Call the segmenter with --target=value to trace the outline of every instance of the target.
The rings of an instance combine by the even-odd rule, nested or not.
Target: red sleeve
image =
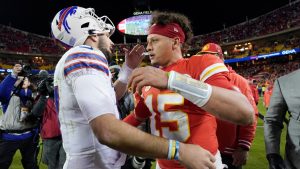
[[[242,126],[238,126],[238,132],[237,141],[238,146],[244,149],[249,150],[254,139],[256,130],[256,126],[258,117],[258,110],[255,102],[253,96],[252,91],[246,79],[241,76],[237,74],[235,74],[235,78],[234,83],[246,97],[252,106],[255,112],[255,114],[254,123],[251,125]]]
[[[136,127],[140,125],[142,122],[142,121],[137,120],[133,113],[130,114],[123,119],[123,121],[131,125]]]
[[[125,117],[123,121],[134,126],[138,126],[140,124],[144,121],[151,116],[151,113],[146,105],[145,106],[144,100],[139,94],[135,93],[134,95],[135,101],[135,108],[133,112],[134,113],[132,113],[126,117]]]
[[[211,85],[229,89],[232,89],[232,85],[229,80],[228,73],[229,72],[223,61],[214,55],[209,54],[205,54],[205,55],[198,56],[194,56],[190,58],[189,67],[189,72],[190,70],[192,76],[198,80],[204,81],[205,82]]]
[[[208,78],[205,82],[211,85],[220,87],[228,89],[233,90],[234,87],[233,86],[230,82],[228,77],[228,73],[226,72],[223,72],[216,74]]]
[[[244,149],[249,150],[251,146],[255,136],[257,120],[258,119],[258,115],[256,112],[255,117],[255,121],[252,125],[242,126],[238,126],[238,134],[239,132],[238,139],[238,146]]]

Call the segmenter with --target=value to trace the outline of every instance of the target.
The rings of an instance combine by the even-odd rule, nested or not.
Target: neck
[[[98,49],[98,47],[95,43],[91,43],[87,42],[83,44],[86,45],[90,46],[95,49]]]
[[[85,45],[91,46],[92,48],[97,49],[99,50],[98,43],[94,41],[90,38],[87,38],[84,44]]]
[[[175,63],[179,60],[183,58],[182,53],[181,55],[181,51],[180,53],[174,53],[170,60],[166,65],[165,65],[161,67],[166,67],[171,65]]]

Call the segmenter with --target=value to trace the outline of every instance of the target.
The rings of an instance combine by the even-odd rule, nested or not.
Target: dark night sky
[[[70,6],[76,5],[84,7],[90,7],[95,8],[97,16],[107,15],[116,25],[123,19],[131,16],[136,9],[165,10],[183,13],[190,18],[195,35],[203,34],[223,29],[223,25],[230,26],[245,21],[247,16],[249,20],[251,19],[271,11],[289,3],[289,0],[265,0],[231,1],[222,0],[222,1],[209,0],[205,1],[189,0],[106,0],[37,0],[3,0],[0,6],[0,24],[9,25],[16,28],[41,35],[48,36],[50,32],[50,23],[56,13],[63,8]],[[116,43],[123,43],[122,34],[117,31],[112,37],[112,40]]]

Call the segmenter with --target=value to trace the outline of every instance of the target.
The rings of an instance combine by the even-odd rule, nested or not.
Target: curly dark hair
[[[165,25],[166,25],[170,23],[176,23],[183,29],[185,36],[185,43],[189,44],[193,36],[193,33],[190,21],[185,15],[179,13],[162,11],[153,11],[151,15],[152,15],[152,18],[150,22],[150,26],[154,24]]]

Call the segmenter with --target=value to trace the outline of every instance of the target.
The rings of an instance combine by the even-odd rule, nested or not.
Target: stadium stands
[[[203,35],[194,36],[193,42],[189,50],[186,51],[185,56],[188,57],[199,51],[204,43],[213,42],[221,44],[224,52],[225,59],[238,58],[243,58],[249,56],[254,56],[291,49],[300,48],[300,1],[297,0],[280,8],[258,17],[251,19],[239,24],[229,27],[225,29]],[[0,68],[5,69],[10,69],[15,62],[20,61],[23,63],[29,63],[35,69],[53,70],[63,51],[51,38],[27,32],[7,26],[0,25]],[[238,72],[240,68],[242,74],[251,78],[254,76],[266,71],[266,66],[262,68],[261,64],[265,64],[269,65],[272,63],[260,63],[257,61],[253,60],[246,63],[234,63],[231,65],[237,65]],[[127,44],[115,44],[114,49],[113,47],[114,58],[119,65],[124,61],[124,53],[123,48],[132,48],[136,43],[129,43]],[[271,74],[275,74],[276,77],[282,73],[267,71]],[[297,53],[290,61],[294,61],[298,56]],[[278,64],[279,65],[289,67],[289,63],[282,64],[284,65]],[[146,46],[146,42],[142,42],[142,44]],[[246,68],[248,69],[242,69],[241,67]]]

